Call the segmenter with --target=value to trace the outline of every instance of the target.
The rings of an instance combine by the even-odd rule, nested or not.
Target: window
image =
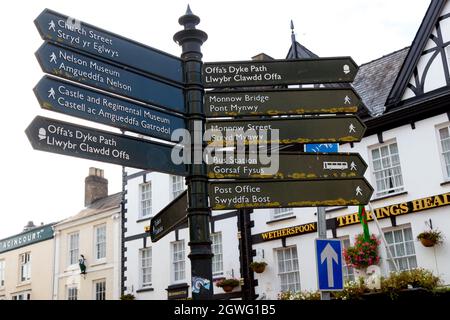
[[[417,266],[414,244],[411,227],[404,227],[385,232],[384,233],[388,246],[393,257],[396,263],[400,270],[408,270],[416,268]],[[395,267],[390,259],[388,259],[390,271],[395,271]]]
[[[106,300],[106,282],[103,278],[103,280],[99,280],[94,282],[95,296],[95,300]]]
[[[31,300],[31,293],[29,292],[20,292],[22,293],[18,293],[14,295],[12,295],[12,300]]]
[[[182,176],[176,176],[172,175],[171,177],[171,181],[172,193],[173,198],[175,198],[179,195],[184,191],[184,180]]]
[[[344,282],[355,281],[354,268],[346,264],[345,265],[345,260],[342,256],[343,270],[343,274]],[[350,241],[349,238],[343,238],[342,240],[343,248],[347,249],[350,245]]]
[[[180,281],[185,279],[185,259],[184,240],[180,241],[177,241],[172,243],[172,251],[173,281],[176,282]]]
[[[150,246],[149,248],[141,249],[140,252],[140,267],[141,265],[140,273],[141,277],[140,278],[141,288],[150,287],[152,283],[152,249]]]
[[[78,263],[79,249],[79,233],[77,232],[78,233],[73,233],[69,235],[69,265],[73,265]]]
[[[272,219],[280,219],[286,217],[292,216],[293,214],[293,208],[275,208],[273,212]]]
[[[446,180],[450,180],[450,126],[446,126],[446,127],[439,129],[439,135],[441,151],[444,170],[444,175]]]
[[[296,247],[281,248],[276,250],[276,254],[278,263],[278,274],[280,282],[281,291],[300,291],[300,278],[297,251]]]
[[[3,287],[5,284],[5,260],[0,260],[0,287]]]
[[[76,287],[68,287],[67,290],[67,300],[78,300],[78,288]]]
[[[104,223],[103,225],[97,226],[94,228],[95,244],[95,256],[96,260],[103,259],[106,257],[106,226]]]
[[[29,252],[22,254],[19,256],[20,268],[20,282],[22,282],[27,281],[31,279],[31,254],[32,253]]]
[[[151,189],[151,182],[147,182],[149,183],[141,184],[140,187],[140,197],[141,197],[140,201],[141,207],[140,214],[140,218],[142,218],[147,217],[151,215],[152,207],[151,194],[152,196]]]
[[[373,165],[373,172],[376,182],[376,194],[378,197],[392,193],[396,193],[403,190],[403,182],[397,143],[393,143],[387,144],[371,150],[372,161]]]
[[[212,260],[212,272],[213,276],[223,275],[223,259],[222,240],[222,236],[221,232],[216,232],[218,233],[213,233],[211,234],[212,246],[212,251],[213,255]]]

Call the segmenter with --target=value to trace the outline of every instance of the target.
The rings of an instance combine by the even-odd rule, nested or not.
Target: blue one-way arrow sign
[[[316,257],[318,276],[318,282],[319,290],[324,291],[336,291],[343,290],[342,256],[341,252],[341,240],[335,239],[316,239]]]

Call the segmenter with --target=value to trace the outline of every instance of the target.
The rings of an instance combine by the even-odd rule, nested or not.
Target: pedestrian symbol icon
[[[57,64],[56,55],[53,51],[52,54],[50,56],[50,62],[55,62],[53,63]]]
[[[56,31],[55,28],[55,24],[53,20],[51,20],[49,24],[49,26],[48,30],[53,30],[55,32]]]
[[[363,195],[362,192],[362,188],[361,190],[360,186],[357,186],[356,191],[355,189],[356,193],[356,196],[361,195],[362,196]]]
[[[353,132],[357,132],[355,130],[355,126],[351,123],[349,126],[349,133]]]

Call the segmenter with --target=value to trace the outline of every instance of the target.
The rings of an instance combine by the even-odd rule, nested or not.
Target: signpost
[[[183,113],[185,111],[184,100],[184,96],[182,88],[158,81],[110,64],[101,61],[65,48],[60,47],[50,43],[45,43],[36,51],[36,56],[43,71],[46,73],[61,77],[130,98],[156,105],[175,111]]]
[[[237,209],[246,208],[271,208],[304,207],[329,206],[359,205],[368,203],[374,190],[364,178],[344,178],[346,179],[328,180],[319,179],[317,180],[269,180],[219,181],[209,182],[209,191],[212,209],[217,210]]]
[[[251,116],[260,115],[288,115],[340,113],[356,113],[361,102],[357,94],[351,89],[334,88],[330,89],[318,88],[320,89],[284,89],[257,91],[228,91],[224,92],[210,91],[205,94],[205,112],[207,117]]]
[[[187,221],[187,191],[186,190],[170,203],[151,219],[150,228],[150,233],[152,242],[156,242],[169,233],[175,230],[177,226]]]
[[[182,84],[183,80],[182,59],[145,45],[115,34],[48,9],[45,9],[34,21],[37,28],[43,40],[50,41],[79,50],[122,65],[134,68],[141,71],[177,82]]]
[[[352,115],[350,116],[323,116],[299,118],[246,120],[223,120],[219,121],[213,120],[207,122],[206,129],[211,131],[211,141],[232,141],[236,140],[248,144],[260,144],[278,142],[279,144],[306,143],[341,142],[355,142],[361,140],[366,129],[366,127],[357,116]],[[273,129],[279,130],[279,140],[274,140],[270,134]],[[267,136],[261,135],[261,130],[267,130]],[[251,129],[254,131],[247,134],[246,131]]]
[[[318,286],[320,291],[336,291],[343,290],[342,255],[342,249],[341,240],[337,239],[315,239],[317,271],[318,275]]]
[[[28,127],[26,130],[26,134],[34,149],[92,160],[99,161],[147,170],[153,170],[166,173],[183,176],[187,176],[187,169],[185,165],[176,165],[171,160],[171,155],[172,149],[178,147],[158,143],[145,141],[135,138],[111,133],[48,118],[37,116]]]
[[[358,153],[323,154],[315,153],[296,153],[280,152],[277,159],[270,159],[273,161],[278,161],[278,170],[274,173],[270,171],[270,166],[263,164],[257,154],[234,154],[223,158],[213,157],[208,165],[208,177],[212,179],[221,179],[225,178],[240,179],[280,179],[284,180],[289,179],[316,179],[320,178],[329,179],[334,179],[356,177],[362,177],[368,166]]]
[[[329,83],[352,82],[358,69],[356,63],[349,57],[337,57],[335,58],[324,58],[297,60],[246,61],[205,63],[202,70],[204,87],[209,88],[249,86],[269,86],[295,84],[318,84]]]
[[[139,133],[148,136],[165,140],[170,141],[173,130],[181,128],[185,128],[185,122],[182,117],[159,111],[152,107],[116,97],[109,94],[93,90],[65,81],[45,76],[39,82],[34,89],[35,94],[42,108],[111,126],[124,130]]]

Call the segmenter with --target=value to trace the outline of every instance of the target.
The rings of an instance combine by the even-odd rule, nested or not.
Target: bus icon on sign
[[[348,163],[346,162],[323,162],[323,169],[328,170],[343,170],[348,169]]]

